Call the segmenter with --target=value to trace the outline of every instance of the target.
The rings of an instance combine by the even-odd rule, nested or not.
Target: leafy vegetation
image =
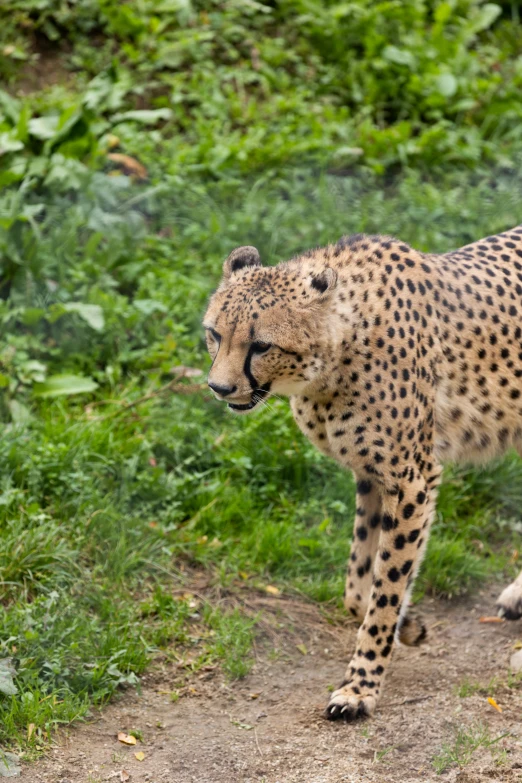
[[[22,171],[24,154],[46,153],[92,159],[104,155],[108,133],[117,127],[120,145],[131,154],[138,151],[155,175],[189,173],[220,177],[232,169],[243,174],[304,162],[327,164],[340,172],[359,163],[378,171],[407,163],[472,165],[484,158],[508,164],[512,145],[521,141],[519,92],[522,85],[521,36],[515,4],[502,5],[481,0],[384,2],[357,0],[350,3],[291,0],[270,1],[246,0],[143,1],[127,5],[110,0],[61,0],[10,0],[0,11],[0,73],[14,81],[24,65],[27,84],[39,83],[38,66],[43,63],[60,82],[60,88],[24,101],[22,120],[4,106],[3,148],[14,156],[16,177]],[[162,119],[164,127],[137,143],[132,124]],[[64,179],[58,160],[58,173],[49,176]],[[33,168],[44,165],[40,158]]]
[[[285,402],[272,401],[262,415],[234,419],[200,387],[208,362],[199,324],[207,297],[219,278],[223,257],[237,244],[255,244],[268,263],[355,231],[394,233],[420,248],[443,251],[520,222],[520,25],[509,17],[509,8],[474,1],[325,4],[317,2],[149,2],[13,0],[0,9],[0,68],[9,89],[0,93],[0,488],[0,659],[15,659],[17,694],[0,695],[0,743],[33,750],[43,746],[56,725],[86,715],[90,705],[103,703],[120,685],[132,685],[159,649],[192,668],[221,661],[228,676],[242,676],[251,665],[249,651],[255,620],[236,608],[195,595],[190,575],[204,568],[210,586],[235,595],[241,584],[263,589],[269,581],[321,601],[339,602],[352,525],[352,478],[314,450],[295,429]],[[510,558],[520,541],[521,463],[514,454],[487,471],[448,470],[419,590],[454,596],[484,577],[514,570]]]

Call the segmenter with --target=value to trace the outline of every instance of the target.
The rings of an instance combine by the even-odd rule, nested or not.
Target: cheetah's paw
[[[517,580],[504,589],[497,601],[496,606],[498,611],[498,615],[508,620],[516,620],[522,617],[522,584]]]
[[[416,615],[407,614],[403,619],[399,629],[399,639],[401,643],[407,646],[417,646],[425,642],[427,638],[427,631],[426,626],[422,618]]]
[[[325,717],[329,720],[344,720],[348,722],[373,715],[375,711],[377,702],[375,690],[371,691],[357,685],[353,681],[343,685],[337,690],[332,693],[325,712]]]

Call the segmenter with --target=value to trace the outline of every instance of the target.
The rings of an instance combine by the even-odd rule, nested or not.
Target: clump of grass
[[[517,689],[521,687],[522,683],[522,674],[518,673],[514,673],[509,671],[506,678],[497,675],[493,676],[487,683],[482,683],[466,678],[456,689],[457,695],[461,698],[466,698],[477,693],[486,696],[494,696],[499,690],[512,689]]]
[[[469,764],[475,752],[481,748],[488,749],[493,749],[499,742],[511,733],[506,732],[495,737],[491,736],[490,728],[481,723],[476,723],[468,727],[460,726],[456,728],[453,742],[444,744],[440,753],[433,758],[433,765],[437,774],[442,774],[453,766],[464,767]]]
[[[0,549],[0,594],[4,601],[22,593],[28,598],[52,587],[57,588],[70,583],[80,574],[77,562],[78,552],[60,533],[59,526],[48,515],[40,513],[31,515],[29,519],[24,514],[5,525],[2,537],[2,545]]]
[[[484,683],[474,682],[467,678],[456,688],[456,694],[461,698],[467,698],[473,695],[478,694],[492,696],[496,693],[498,687],[502,685],[502,681],[500,677],[494,675],[488,683]]]
[[[220,659],[224,670],[230,679],[237,679],[245,676],[251,669],[254,662],[251,653],[255,620],[247,618],[237,609],[230,612],[223,612],[215,608],[206,610],[204,617],[206,622],[214,633],[209,644],[209,652]]]
[[[449,597],[461,594],[465,592],[474,585],[485,580],[492,571],[490,564],[475,551],[471,550],[469,544],[469,539],[463,535],[457,538],[450,535],[437,535],[436,530],[429,542],[427,556],[422,568],[417,589],[424,589],[436,595]]]

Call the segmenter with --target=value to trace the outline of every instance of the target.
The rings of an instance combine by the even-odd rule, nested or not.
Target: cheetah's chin
[[[252,393],[250,402],[242,404],[229,402],[227,403],[230,410],[231,410],[235,413],[246,413],[255,409],[268,395],[270,388],[270,384],[266,384]]]
[[[228,408],[237,413],[244,413],[252,410],[259,404],[260,400],[255,400],[257,401],[252,401],[246,404],[235,404],[228,402]]]

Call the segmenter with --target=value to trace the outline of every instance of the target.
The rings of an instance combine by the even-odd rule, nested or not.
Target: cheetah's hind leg
[[[418,646],[427,640],[427,629],[424,620],[416,613],[412,613],[411,609],[403,619],[399,628],[399,641],[406,646]]]
[[[503,590],[498,599],[496,604],[499,616],[509,620],[516,620],[522,617],[522,572],[514,582],[513,582]]]

